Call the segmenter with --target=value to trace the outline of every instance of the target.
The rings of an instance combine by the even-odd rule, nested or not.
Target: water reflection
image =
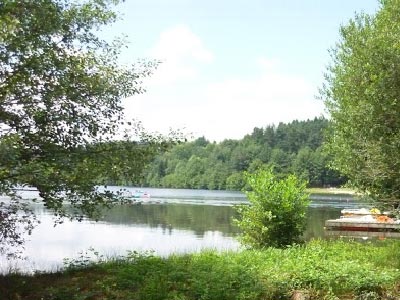
[[[172,229],[191,230],[199,238],[203,237],[206,232],[211,231],[218,231],[224,236],[230,237],[234,236],[238,233],[238,229],[232,224],[231,220],[236,214],[232,206],[201,205],[185,204],[175,204],[137,205],[127,205],[116,207],[109,211],[107,211],[101,221],[110,224],[119,224],[128,226],[141,224],[153,228],[161,228],[171,233]]]
[[[314,238],[324,238],[326,237],[324,228],[326,220],[331,219],[335,219],[340,217],[341,208],[335,207],[318,206],[316,207],[309,207],[307,214],[307,227],[303,237],[307,240]]]
[[[231,219],[237,215],[233,205],[246,202],[244,194],[236,192],[179,190],[156,189],[145,190],[151,194],[152,200],[156,199],[160,204],[126,205],[118,206],[106,212],[101,221],[97,223],[91,220],[85,220],[81,222],[66,222],[53,228],[53,220],[51,214],[38,204],[32,204],[41,221],[41,223],[28,238],[25,251],[28,261],[18,263],[18,267],[23,271],[38,270],[50,270],[62,265],[63,258],[71,258],[79,256],[79,252],[84,251],[92,247],[104,255],[124,255],[129,250],[144,251],[153,250],[159,255],[167,255],[174,252],[178,253],[199,251],[203,249],[210,248],[221,250],[236,249],[240,246],[235,237],[239,232],[238,228],[233,225]],[[342,196],[334,197],[326,197],[314,198],[308,212],[308,225],[304,236],[307,240],[316,237],[325,237],[324,224],[325,220],[340,217],[340,210],[345,207],[357,207],[358,203],[351,198]],[[8,269],[8,263],[0,259],[0,272]]]
[[[108,224],[117,224],[127,226],[131,226],[142,225],[151,228],[161,228],[165,234],[173,234],[173,229],[186,230],[191,230],[196,237],[202,238],[206,232],[213,231],[219,231],[223,237],[234,237],[239,233],[239,229],[232,224],[231,220],[238,215],[232,206],[197,205],[187,204],[164,204],[162,205],[129,205],[117,207],[107,212],[101,222]],[[325,220],[338,218],[340,215],[341,208],[318,205],[309,207],[307,215],[307,228],[304,235],[305,239],[318,238],[325,238],[324,226]]]

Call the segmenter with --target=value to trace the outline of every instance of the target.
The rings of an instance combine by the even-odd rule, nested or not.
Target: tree
[[[277,176],[281,178],[287,177],[287,176],[290,172],[290,165],[293,159],[293,155],[287,152],[286,152],[280,148],[274,148],[271,153],[271,158],[269,164],[273,166]]]
[[[251,205],[241,205],[236,207],[240,217],[234,221],[241,230],[240,240],[245,245],[253,248],[276,247],[284,247],[299,242],[306,225],[306,213],[309,202],[309,195],[305,192],[306,186],[306,182],[298,179],[294,175],[290,175],[286,178],[281,180],[277,179],[271,170],[264,169],[253,173],[245,173],[245,178],[250,190],[245,192]]]
[[[400,89],[400,49],[399,45],[400,35],[400,0],[382,0],[380,9],[375,15],[358,14],[344,26],[340,30],[341,39],[331,53],[332,61],[326,76],[326,83],[322,90],[322,96],[332,119],[327,148],[334,157],[333,167],[349,178],[353,185],[361,191],[368,194],[375,199],[379,199],[380,204],[387,207],[398,207],[400,203]]]
[[[35,222],[33,213],[14,190],[19,187],[29,186],[37,188],[41,200],[47,208],[52,210],[56,216],[81,219],[85,216],[96,217],[101,207],[107,207],[116,201],[115,195],[105,191],[100,191],[95,187],[109,177],[116,178],[125,177],[134,181],[138,179],[144,166],[158,151],[167,145],[165,140],[146,134],[140,126],[132,126],[119,142],[115,137],[119,127],[132,125],[124,121],[121,99],[143,92],[139,81],[154,69],[156,62],[140,62],[135,65],[123,67],[118,65],[119,50],[123,44],[119,39],[108,43],[95,35],[101,26],[112,23],[118,16],[111,10],[118,0],[91,0],[74,2],[65,0],[39,0],[31,1],[3,0],[0,5],[0,194],[9,196],[10,200],[0,200],[0,252],[8,251],[23,242],[23,232],[32,230]],[[72,207],[65,210],[66,201]]]
[[[243,173],[241,172],[233,172],[226,180],[226,189],[229,190],[241,190],[245,186],[245,182]]]
[[[204,137],[188,143],[176,145],[169,151],[159,156],[147,170],[145,185],[152,186],[221,189],[225,188],[241,190],[244,185],[240,175],[236,174],[245,171],[252,172],[264,165],[273,166],[276,176],[283,178],[293,171],[314,186],[338,186],[346,180],[328,168],[330,157],[318,149],[322,146],[323,133],[329,122],[326,118],[315,118],[314,120],[296,121],[286,124],[281,123],[278,127],[280,135],[275,135],[275,127],[269,126],[264,130],[256,127],[251,135],[247,135],[241,140],[226,140],[220,143],[209,143]],[[189,163],[190,158],[194,156],[200,158],[203,167],[192,168]],[[275,144],[274,148],[270,148],[271,140]],[[158,166],[161,159],[164,163],[162,167]],[[181,162],[179,169],[175,167]],[[194,180],[187,180],[188,176]]]
[[[312,173],[313,165],[314,163],[312,159],[313,152],[309,147],[305,147],[300,149],[293,161],[292,165],[292,169],[294,173],[295,174],[300,178],[304,180],[306,180],[310,182],[310,178]]]

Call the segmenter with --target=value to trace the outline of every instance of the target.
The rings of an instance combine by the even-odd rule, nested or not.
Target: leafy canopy
[[[142,92],[141,78],[150,74],[158,62],[141,61],[131,66],[119,66],[118,59],[123,42],[117,39],[111,42],[100,39],[95,33],[103,26],[114,22],[118,16],[111,8],[120,1],[113,0],[90,0],[82,1],[52,0],[2,0],[0,4],[0,194],[8,197],[0,199],[0,252],[23,243],[22,232],[33,228],[35,221],[34,214],[16,192],[16,188],[27,186],[38,188],[41,202],[57,216],[81,219],[85,216],[98,217],[99,208],[111,205],[117,199],[110,192],[98,190],[96,186],[104,182],[104,178],[118,178],[125,176],[137,181],[145,164],[160,150],[166,147],[169,141],[145,133],[139,124],[133,125],[124,121],[122,99]],[[127,128],[125,134],[117,134],[120,128]]]
[[[296,120],[289,123],[281,123],[277,126],[270,125],[265,128],[254,128],[253,132],[239,140],[225,140],[219,143],[211,143],[203,137],[191,142],[173,146],[171,150],[156,157],[146,170],[144,184],[153,187],[187,188],[198,189],[242,190],[245,185],[243,177],[243,171],[253,172],[259,168],[267,166],[274,166],[274,172],[278,178],[283,178],[292,172],[300,178],[308,181],[309,187],[339,186],[347,180],[339,176],[338,172],[330,169],[328,165],[331,157],[323,152],[322,146],[323,134],[329,123],[327,119],[321,118],[314,118],[313,120],[301,121]],[[122,180],[119,184],[125,184]]]
[[[334,157],[333,167],[348,177],[355,187],[377,199],[384,207],[398,207],[400,198],[400,84],[399,78],[400,52],[400,0],[382,0],[380,10],[374,15],[358,14],[346,25],[341,28],[340,32],[341,38],[331,53],[332,61],[326,76],[326,83],[321,93],[332,120],[330,134],[327,144],[327,148]]]

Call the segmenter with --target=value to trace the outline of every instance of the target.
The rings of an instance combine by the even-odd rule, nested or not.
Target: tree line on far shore
[[[262,128],[254,128],[253,132],[240,140],[227,139],[219,143],[209,142],[206,138],[202,137],[190,142],[178,144],[168,151],[157,156],[147,168],[140,184],[144,186],[174,188],[208,189],[219,190],[241,190],[245,184],[243,171],[252,172],[260,168],[274,168],[274,172],[278,177],[283,178],[290,174],[294,174],[307,181],[310,187],[340,186],[347,180],[328,167],[331,159],[322,149],[323,135],[329,123],[327,119],[320,117],[305,121],[293,121],[289,123],[280,123],[276,126],[272,125]],[[108,184],[127,185],[134,185],[139,183],[128,179],[121,179],[117,181],[109,181]]]

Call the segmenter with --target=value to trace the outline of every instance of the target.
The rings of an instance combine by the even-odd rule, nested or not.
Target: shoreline
[[[283,249],[268,248],[261,250],[245,250],[234,252],[205,251],[191,254],[174,255],[164,258],[147,253],[132,252],[125,257],[118,257],[96,262],[89,261],[84,257],[79,260],[71,260],[64,270],[53,272],[42,272],[31,275],[12,273],[0,276],[0,298],[21,300],[42,299],[128,299],[134,300],[151,299],[171,299],[194,300],[206,295],[203,299],[287,299],[300,291],[315,299],[334,299],[359,299],[364,295],[379,295],[384,299],[394,299],[392,295],[398,295],[400,278],[398,270],[398,261],[400,250],[400,241],[380,241],[376,244],[337,240],[328,241],[314,240],[305,244]]]
[[[307,188],[306,191],[312,195],[314,194],[331,195],[350,195],[354,196],[361,195],[354,190],[349,188]]]

